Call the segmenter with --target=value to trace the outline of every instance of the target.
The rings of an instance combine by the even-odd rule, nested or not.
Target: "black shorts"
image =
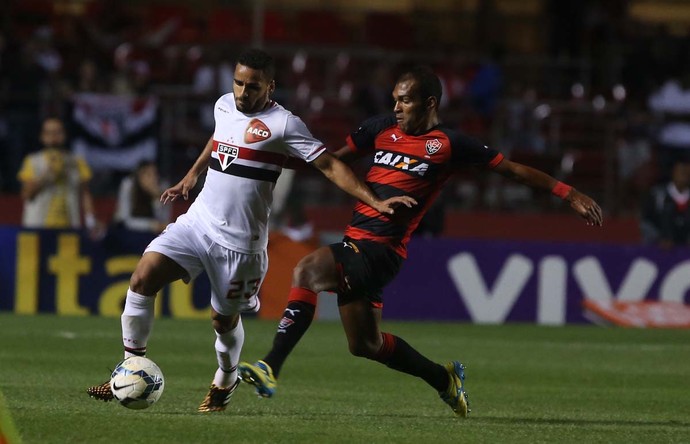
[[[338,306],[341,306],[358,299],[367,299],[377,306],[382,306],[382,289],[398,274],[403,262],[403,258],[386,245],[368,240],[355,240],[345,237],[342,242],[329,245],[339,270]]]

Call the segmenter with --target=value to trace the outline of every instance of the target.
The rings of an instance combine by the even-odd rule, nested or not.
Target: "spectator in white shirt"
[[[165,187],[160,184],[158,169],[153,161],[143,161],[132,174],[124,179],[120,185],[115,220],[116,222],[133,231],[145,231],[158,233],[162,231],[170,221],[171,215],[171,206],[165,206],[160,202],[159,197]]]

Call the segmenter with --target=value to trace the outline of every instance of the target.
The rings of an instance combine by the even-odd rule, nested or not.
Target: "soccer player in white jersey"
[[[201,412],[224,411],[233,392],[238,385],[237,366],[244,338],[240,313],[258,311],[260,303],[257,295],[267,270],[267,226],[275,183],[285,162],[292,156],[312,164],[339,187],[382,213],[392,214],[397,205],[411,206],[417,204],[412,198],[405,196],[381,200],[343,163],[329,153],[320,141],[314,138],[300,119],[269,98],[275,88],[273,59],[262,50],[250,49],[239,55],[234,74],[233,92],[219,98],[214,106],[215,131],[191,169],[179,183],[163,192],[160,200],[167,204],[181,197],[187,199],[201,173],[208,171],[202,191],[190,208],[148,245],[131,278],[121,319],[124,357],[145,356],[154,317],[154,301],[156,293],[169,283],[179,279],[188,281],[205,271],[211,283],[211,319],[217,338],[215,344],[218,366],[208,393],[197,410]],[[88,388],[88,395],[107,402],[113,398],[109,382]]]

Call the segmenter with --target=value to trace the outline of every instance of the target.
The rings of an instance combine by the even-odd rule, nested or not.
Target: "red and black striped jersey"
[[[406,257],[406,246],[412,233],[448,179],[460,166],[483,165],[493,168],[501,162],[503,155],[480,142],[455,130],[439,125],[420,135],[409,135],[402,132],[398,126],[394,115],[383,115],[368,119],[354,132],[347,137],[348,147],[359,153],[373,153],[373,162],[366,176],[366,183],[380,199],[385,199],[396,196],[409,195],[417,200],[418,205],[409,208],[402,206],[397,208],[394,215],[384,215],[359,200],[355,206],[352,219],[344,234],[352,239],[366,239],[387,244],[403,257]]]

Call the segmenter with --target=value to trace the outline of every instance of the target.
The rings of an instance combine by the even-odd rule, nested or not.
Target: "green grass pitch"
[[[149,356],[161,366],[166,378],[166,389],[160,401],[147,411],[130,411],[116,404],[93,401],[84,393],[87,386],[104,381],[121,356],[119,319],[95,318],[63,318],[45,315],[28,317],[0,313],[0,386],[23,443],[290,443],[320,442],[365,443],[503,443],[569,442],[576,443],[653,443],[690,442],[690,344],[688,331],[603,328],[590,326],[542,327],[527,325],[484,326],[455,323],[384,323],[384,329],[399,335],[437,363],[457,358],[468,366],[466,385],[473,410],[469,419],[455,418],[451,411],[423,381],[395,372],[377,363],[349,356],[340,323],[316,322],[286,364],[274,399],[258,399],[249,385],[241,385],[224,413],[200,414],[195,411],[206,392],[216,366],[210,322],[157,319],[149,346]],[[277,323],[245,318],[246,340],[242,358],[251,361],[261,357],[269,346]]]

